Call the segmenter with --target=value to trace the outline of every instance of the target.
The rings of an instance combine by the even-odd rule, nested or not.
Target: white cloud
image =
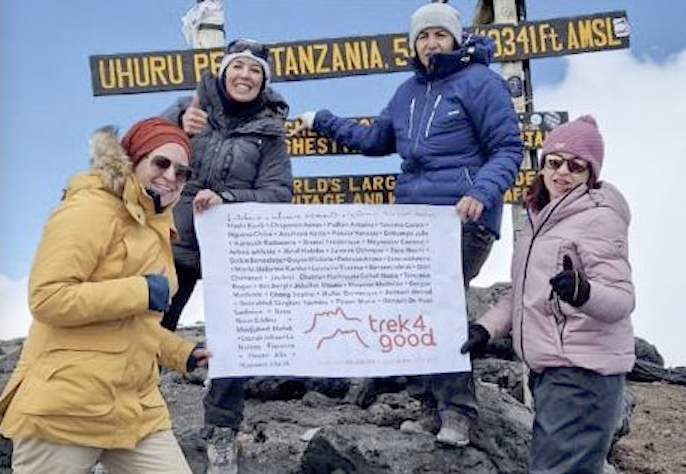
[[[0,274],[0,300],[2,303],[0,307],[0,340],[12,339],[18,337],[25,337],[28,332],[31,319],[27,301],[27,277],[17,281]]]
[[[29,308],[27,295],[28,281],[27,277],[20,280],[13,280],[4,275],[0,274],[0,300],[2,304],[0,308],[0,340],[6,340],[26,336],[31,322],[31,316]],[[199,282],[180,320],[179,325],[194,325],[204,321],[204,313],[202,297],[202,282]]]
[[[203,290],[203,284],[201,279],[197,284],[191,297],[183,312],[179,321],[179,326],[188,326],[195,325],[198,323],[204,323],[204,313]]]
[[[686,50],[659,64],[635,58],[627,51],[569,56],[565,78],[560,84],[534,90],[535,110],[567,110],[571,119],[587,113],[594,115],[605,138],[606,152],[602,178],[615,184],[623,191],[632,208],[633,218],[630,230],[630,255],[638,303],[633,318],[636,335],[656,345],[669,366],[686,365],[686,344],[682,343],[686,330],[686,318],[682,316],[683,299],[679,294],[686,286],[686,254],[683,243],[686,237],[686,226],[684,208],[684,181],[686,175],[686,97],[682,89],[686,81]],[[511,230],[503,229],[503,238],[475,284],[487,286],[496,281],[509,281],[509,253],[511,249]]]
[[[569,56],[566,76],[560,84],[536,89],[534,99],[536,110],[567,110],[572,118],[589,112],[596,117],[606,142],[606,156],[602,178],[615,183],[625,194],[633,210],[630,249],[637,295],[637,306],[633,316],[636,334],[654,344],[665,357],[668,366],[686,365],[686,345],[682,342],[686,329],[686,318],[682,316],[683,299],[679,296],[686,286],[686,254],[683,243],[686,239],[683,182],[686,178],[686,94],[682,93],[686,80],[686,51],[659,64],[634,58],[627,51]],[[25,335],[30,318],[26,304],[26,279],[14,282],[0,274],[0,294],[3,304],[0,314],[0,339]],[[474,283],[479,286],[488,286],[496,281],[508,281],[512,230],[509,208],[505,214],[502,240],[498,242],[482,273]],[[193,324],[204,319],[200,282],[181,320],[182,325]]]

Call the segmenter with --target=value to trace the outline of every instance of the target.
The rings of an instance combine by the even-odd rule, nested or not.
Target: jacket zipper
[[[466,168],[464,169],[466,178],[470,185],[471,186],[475,185],[474,184],[469,172],[470,171]]]
[[[556,294],[555,296],[554,307],[552,304],[551,306],[553,309],[556,322],[557,323],[558,318],[557,314],[555,314],[555,309],[559,314],[559,316],[562,320],[562,324],[558,331],[557,324],[556,324],[556,330],[560,343],[561,349],[564,350],[564,334],[566,326],[568,319],[560,307],[559,298]]]
[[[428,100],[430,96],[432,88],[432,83],[428,81],[425,93],[425,100],[424,104],[422,108],[422,112],[418,122],[418,129],[421,125],[423,119],[427,112],[427,108]],[[421,133],[416,133],[414,139],[411,150],[413,159],[416,155],[416,151]],[[416,189],[418,185],[418,180],[415,180],[412,193],[413,196],[416,195]],[[415,103],[415,99],[413,99],[412,104],[412,111],[414,116]],[[421,169],[418,173],[422,173]]]
[[[425,133],[425,138],[428,138],[430,129],[433,119],[434,119],[437,108],[442,98],[442,94],[438,94],[434,102],[430,116],[426,126]]]
[[[219,171],[220,161],[223,166],[223,160],[220,160],[219,152],[221,149],[224,140],[221,136],[220,133],[216,132],[218,138],[218,142],[212,146],[211,158],[210,163],[208,179],[212,181],[205,183],[207,187],[212,188],[211,183],[214,182],[219,181],[220,177],[218,171]],[[211,137],[213,138],[216,135],[212,133]]]
[[[432,83],[428,82],[425,94],[425,101],[420,118],[417,124],[421,125],[423,119],[427,112],[427,105],[430,95],[432,87]],[[414,138],[414,142],[412,148],[412,156],[416,155],[416,151],[420,134],[416,134]]]
[[[407,136],[408,140],[412,138],[414,114],[416,103],[416,97],[412,99],[410,106],[409,124]]]
[[[529,246],[524,266],[524,270],[522,280],[522,286],[520,294],[520,300],[523,301],[524,297],[527,278],[526,277],[531,254],[536,238],[543,228],[545,224],[551,217],[555,211],[565,200],[569,194],[563,197],[548,214],[545,220],[539,223],[538,229],[534,231]],[[522,360],[526,361],[524,346],[523,342],[524,338],[524,310],[523,305],[520,307],[522,313],[520,319],[520,340],[519,342],[522,356]],[[529,224],[534,228],[534,225],[530,215],[528,215]]]

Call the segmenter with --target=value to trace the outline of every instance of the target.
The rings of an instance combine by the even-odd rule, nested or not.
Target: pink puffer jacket
[[[625,373],[631,370],[635,361],[633,328],[630,317],[634,307],[634,292],[628,255],[628,228],[630,221],[630,210],[619,190],[605,181],[598,189],[590,189],[583,185],[564,196],[552,201],[535,216],[530,216],[529,222],[516,238],[511,270],[512,290],[477,322],[486,328],[493,338],[512,332],[514,349],[533,371],[551,367],[580,367],[592,370],[604,375]],[[591,284],[590,299],[578,309],[551,295],[550,278],[562,271],[564,255],[570,255],[576,269],[585,274]]]

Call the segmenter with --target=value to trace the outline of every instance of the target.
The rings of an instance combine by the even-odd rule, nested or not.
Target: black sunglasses
[[[151,158],[151,163],[160,170],[164,172],[171,166],[174,165],[174,174],[177,182],[184,183],[191,179],[193,175],[192,169],[187,166],[174,163],[168,158],[160,155],[157,155]]]
[[[578,174],[582,173],[588,169],[588,163],[582,160],[577,158],[571,159],[566,159],[561,157],[553,156],[546,156],[545,161],[545,167],[551,170],[557,170],[566,162],[569,171],[574,174]]]
[[[258,58],[268,61],[269,54],[269,50],[267,46],[254,40],[248,39],[237,39],[228,44],[226,48],[226,54],[238,53],[248,51]]]

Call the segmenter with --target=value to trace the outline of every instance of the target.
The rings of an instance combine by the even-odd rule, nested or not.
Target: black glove
[[[476,353],[485,351],[487,344],[490,339],[490,335],[484,327],[478,324],[473,324],[469,326],[468,333],[468,340],[461,346],[460,352],[464,354],[468,352]]]
[[[571,258],[565,254],[563,261],[563,271],[549,280],[552,287],[552,292],[556,293],[562,300],[578,308],[588,301],[590,294],[590,283],[582,273],[574,269]]]
[[[167,310],[169,299],[169,285],[167,277],[161,274],[149,274],[145,276],[148,284],[149,296],[149,309],[155,311],[163,312]]]

